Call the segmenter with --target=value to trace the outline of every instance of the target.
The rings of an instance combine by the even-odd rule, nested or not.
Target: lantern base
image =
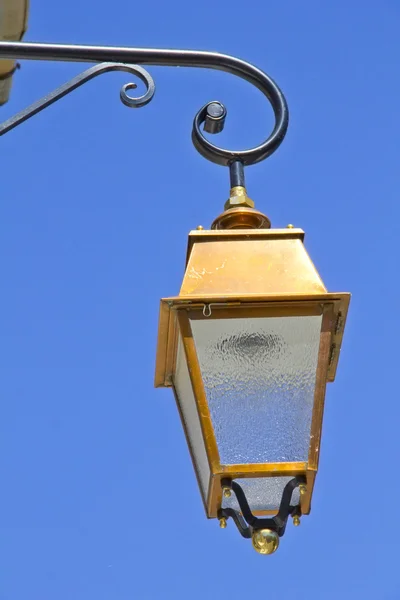
[[[299,518],[301,515],[301,510],[300,505],[295,506],[291,505],[292,494],[295,489],[306,482],[304,476],[296,476],[287,483],[283,491],[280,505],[278,513],[273,518],[258,518],[252,513],[243,489],[237,482],[226,479],[222,480],[221,484],[224,489],[230,489],[234,492],[240,508],[240,512],[230,508],[221,508],[218,512],[218,518],[227,520],[230,516],[235,523],[240,533],[243,537],[248,539],[252,538],[254,543],[254,536],[265,529],[275,533],[280,537],[284,535],[288,518],[290,516]],[[272,552],[260,552],[263,554],[268,554]]]

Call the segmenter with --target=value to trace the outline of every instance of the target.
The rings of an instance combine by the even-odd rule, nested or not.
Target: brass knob
[[[264,555],[268,555],[274,553],[277,549],[279,545],[279,538],[278,534],[274,531],[269,529],[262,529],[260,530],[255,530],[252,535],[252,544],[255,550],[259,553]]]
[[[219,519],[220,529],[221,527],[223,529],[227,527],[227,521],[225,517],[223,517]]]
[[[227,498],[231,497],[231,492],[230,488],[225,487],[223,490],[223,495],[226,499]]]
[[[293,516],[293,525],[295,526],[299,526],[301,522],[300,521],[300,517],[298,515],[294,515],[296,516]]]

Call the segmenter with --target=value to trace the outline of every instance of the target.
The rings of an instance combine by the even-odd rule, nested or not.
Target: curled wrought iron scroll
[[[147,90],[144,96],[138,99],[130,99],[125,92],[134,85],[124,86],[121,97],[122,101],[129,106],[142,106],[151,100],[154,93],[154,84],[149,74],[136,65],[174,66],[217,69],[230,73],[248,81],[262,92],[271,104],[275,117],[275,124],[271,133],[261,144],[253,148],[242,150],[228,150],[213,144],[206,138],[201,130],[202,123],[208,133],[217,133],[222,130],[226,114],[226,110],[221,103],[213,102],[206,104],[197,114],[193,122],[192,138],[196,149],[209,160],[221,165],[230,165],[237,160],[244,165],[250,165],[262,161],[273,153],[283,141],[288,125],[288,109],[285,97],[275,82],[265,73],[250,63],[229,55],[214,52],[187,50],[69,45],[19,42],[0,42],[0,58],[76,62],[106,63],[89,70],[7,121],[0,126],[0,135],[3,134],[100,73],[112,70],[125,70],[136,74],[146,83]]]
[[[139,66],[133,65],[113,63],[103,63],[88,69],[74,78],[15,115],[0,125],[0,136],[6,133],[16,127],[23,122],[35,115],[82,85],[86,82],[101,74],[112,71],[124,71],[138,76],[146,84],[146,91],[144,95],[134,98],[127,94],[127,90],[136,88],[136,83],[129,83],[124,85],[120,92],[121,101],[127,106],[132,107],[140,107],[145,105],[152,100],[155,90],[155,85],[153,80],[147,71]]]

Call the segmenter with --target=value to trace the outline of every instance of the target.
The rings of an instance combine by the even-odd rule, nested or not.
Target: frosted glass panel
[[[298,317],[285,317],[190,320],[222,464],[256,463],[302,461],[307,461],[322,316],[302,316]]]
[[[250,478],[234,480],[242,487],[252,511],[265,510],[278,510],[281,502],[283,490],[285,486],[293,477],[289,476],[286,477]],[[240,509],[235,496],[233,492],[230,498],[223,498],[223,507],[230,507],[240,511]],[[291,504],[296,506],[299,502],[299,489],[297,488],[293,491]]]
[[[207,498],[209,482],[210,472],[204,444],[201,429],[191,382],[186,361],[184,350],[181,340],[179,338],[177,355],[176,370],[174,380],[174,385],[177,397],[185,424],[195,462],[199,476],[203,498]]]

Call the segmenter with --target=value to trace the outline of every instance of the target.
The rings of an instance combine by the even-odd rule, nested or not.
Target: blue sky
[[[321,458],[312,512],[297,529],[290,526],[275,556],[261,558],[231,525],[225,530],[205,518],[171,390],[153,390],[153,381],[159,297],[177,294],[182,279],[188,231],[200,224],[207,228],[220,211],[230,189],[227,170],[204,160],[190,145],[191,121],[198,108],[211,99],[224,101],[230,114],[220,144],[246,147],[260,142],[271,128],[272,113],[260,93],[247,83],[221,72],[150,67],[158,88],[153,102],[140,110],[129,110],[118,101],[119,87],[132,79],[126,74],[105,74],[1,139],[1,184],[0,245],[2,286],[0,463],[2,532],[0,538],[0,600],[241,599],[261,594],[280,599],[397,599],[400,522],[397,505],[400,488],[396,467],[399,459],[398,342],[400,331],[397,304],[399,290],[398,261],[400,98],[400,4],[394,0],[317,2],[224,2],[199,5],[181,0],[143,2],[90,0],[65,2],[32,1],[27,40],[136,46],[181,47],[218,50],[245,58],[268,72],[286,92],[292,118],[286,141],[270,159],[247,170],[248,192],[277,228],[292,223],[306,230],[306,246],[330,291],[351,291],[353,298],[336,382],[328,387]],[[82,64],[24,62],[15,78],[11,102],[0,110],[4,119],[83,70]]]

